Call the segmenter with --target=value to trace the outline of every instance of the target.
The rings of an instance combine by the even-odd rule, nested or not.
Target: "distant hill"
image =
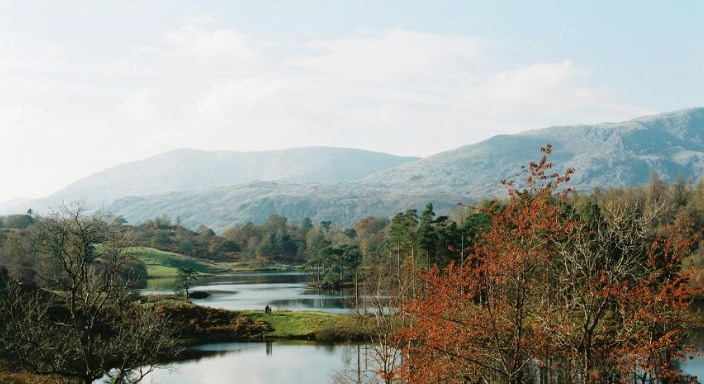
[[[222,151],[209,151],[190,149],[175,150],[137,161],[119,165],[81,179],[47,198],[33,201],[25,205],[40,211],[52,203],[83,199],[94,205],[108,205],[118,198],[160,194],[176,191],[185,191],[243,184],[256,181],[323,182],[340,182],[357,180],[376,172],[385,170],[419,158],[398,156],[350,148],[306,147],[279,150],[252,152]]]
[[[570,185],[579,190],[587,191],[595,187],[619,187],[641,185],[649,180],[651,172],[655,172],[665,180],[673,180],[678,176],[698,178],[704,175],[704,107],[639,118],[619,123],[605,123],[596,125],[558,126],[511,135],[499,135],[477,144],[467,146],[444,152],[366,177],[362,182],[369,185],[382,186],[391,190],[402,188],[415,191],[434,191],[448,193],[452,191],[475,198],[481,198],[501,194],[500,180],[514,177],[522,164],[539,159],[538,149],[548,143],[553,145],[554,152],[551,160],[562,170],[571,167],[577,170]]]
[[[392,191],[387,189],[352,182],[348,183],[292,183],[258,182],[244,185],[214,188],[208,190],[177,192],[165,195],[147,196],[136,196],[120,199],[108,207],[111,212],[122,215],[132,223],[137,223],[164,214],[174,218],[178,216],[182,223],[192,228],[204,224],[219,232],[236,223],[256,222],[261,224],[269,216],[275,213],[299,221],[306,217],[310,217],[317,223],[322,220],[331,220],[336,223],[349,226],[353,225],[361,218],[368,215],[392,216],[397,210],[420,207],[430,201],[434,201],[438,210],[447,210],[458,202],[456,194],[438,195],[433,192],[408,194],[401,190]]]
[[[704,107],[639,118],[624,122],[593,125],[560,126],[530,131],[514,135],[500,135],[479,143],[444,152],[422,159],[406,158],[352,149],[304,148],[279,151],[245,153],[184,150],[174,151],[138,162],[121,165],[79,181],[54,196],[87,194],[107,200],[122,196],[107,207],[114,213],[122,215],[133,223],[165,214],[174,217],[179,216],[184,224],[194,227],[204,223],[219,232],[234,223],[261,222],[274,212],[298,221],[308,216],[315,221],[332,220],[343,225],[352,225],[366,215],[392,215],[402,209],[421,208],[427,202],[433,202],[439,213],[457,204],[494,196],[505,196],[499,181],[516,176],[520,166],[539,158],[539,148],[550,142],[553,146],[552,160],[559,171],[571,166],[577,170],[570,184],[578,190],[588,191],[595,187],[604,188],[646,184],[652,171],[665,180],[673,180],[679,175],[696,180],[704,175]]]
[[[16,207],[24,206],[23,205],[33,200],[34,199],[28,198],[19,197],[15,198],[0,202],[0,212],[7,211],[12,211],[16,213],[25,213],[26,209],[23,211]]]
[[[276,213],[298,220],[310,216],[314,221],[331,220],[344,225],[352,225],[365,215],[392,215],[401,209],[420,208],[427,202],[433,202],[439,212],[461,203],[494,196],[505,196],[499,181],[515,177],[521,166],[540,157],[539,148],[551,142],[554,152],[551,158],[559,171],[571,166],[577,170],[570,184],[578,190],[588,191],[595,187],[604,188],[646,184],[652,171],[665,180],[673,180],[679,175],[696,179],[704,175],[704,108],[696,108],[640,118],[620,123],[606,123],[595,125],[560,126],[530,131],[514,135],[500,135],[479,143],[444,152],[379,172],[357,181],[338,183],[259,183],[147,197],[131,197],[117,201],[109,208],[132,221],[139,221],[162,214],[177,215],[188,225],[206,224],[219,231],[234,223],[261,222],[270,214]]]

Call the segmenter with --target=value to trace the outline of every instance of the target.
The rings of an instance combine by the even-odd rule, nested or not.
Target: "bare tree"
[[[403,348],[403,340],[399,337],[398,332],[411,324],[411,316],[399,308],[397,301],[401,297],[407,297],[412,289],[412,279],[404,279],[404,286],[398,286],[394,270],[395,266],[391,264],[380,264],[366,270],[364,278],[364,304],[360,313],[367,327],[366,332],[369,336],[369,345],[365,347],[378,380],[386,384],[401,382],[401,367]]]
[[[167,320],[136,304],[132,293],[133,281],[126,268],[130,258],[123,250],[119,237],[120,231],[109,223],[107,215],[99,211],[90,212],[83,204],[63,205],[47,217],[38,219],[32,238],[33,255],[41,258],[52,267],[53,274],[41,276],[51,290],[24,289],[21,285],[11,283],[7,293],[0,298],[0,309],[6,316],[0,332],[0,349],[17,367],[27,369],[35,373],[60,375],[81,383],[89,383],[106,376],[113,383],[134,383],[139,381],[156,365],[166,357],[176,353],[176,341],[173,329]]]

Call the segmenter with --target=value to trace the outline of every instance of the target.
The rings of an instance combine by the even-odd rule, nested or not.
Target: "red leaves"
[[[516,189],[514,180],[501,182],[508,187],[509,200],[505,207],[490,206],[485,212],[491,217],[491,229],[481,235],[472,254],[462,266],[451,265],[444,271],[433,270],[424,277],[425,289],[422,296],[406,303],[403,309],[417,315],[417,320],[413,327],[405,330],[402,335],[409,343],[407,365],[408,378],[411,382],[426,383],[442,380],[452,383],[483,379],[491,382],[498,377],[516,383],[536,357],[545,355],[545,351],[552,348],[551,335],[555,333],[553,325],[546,327],[540,317],[548,307],[541,304],[551,291],[547,271],[560,240],[568,235],[573,225],[560,219],[560,204],[566,195],[558,190],[568,175],[547,174],[546,170],[553,168],[545,156],[552,151],[550,146],[542,149],[545,155],[538,163],[530,163],[523,190]]]
[[[400,335],[406,342],[404,369],[407,381],[414,383],[446,382],[533,383],[536,377],[562,383],[616,383],[639,376],[643,383],[661,382],[666,379],[685,380],[672,362],[683,355],[684,335],[692,319],[687,308],[695,292],[688,283],[689,273],[680,273],[680,261],[696,240],[686,225],[665,228],[657,236],[647,233],[646,224],[639,224],[636,211],[620,210],[612,217],[600,217],[598,208],[584,218],[565,213],[570,189],[562,186],[575,171],[569,168],[563,175],[546,172],[554,167],[547,159],[553,148],[549,145],[542,149],[543,157],[522,170],[526,173],[521,190],[513,180],[501,182],[507,187],[509,198],[504,206],[491,206],[484,212],[491,217],[491,228],[480,235],[464,265],[451,265],[442,271],[434,269],[424,276],[424,292],[402,305],[402,309],[414,315],[416,320],[412,327],[404,329]]]

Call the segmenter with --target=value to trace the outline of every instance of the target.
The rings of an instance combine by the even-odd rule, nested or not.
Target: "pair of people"
[[[270,306],[268,305],[266,305],[265,309],[265,313],[267,314],[271,314],[272,312],[272,310]]]

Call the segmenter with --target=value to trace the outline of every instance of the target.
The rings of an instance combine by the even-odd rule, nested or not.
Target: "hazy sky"
[[[642,115],[704,105],[704,2],[700,1],[394,1],[269,0],[229,1],[126,0],[122,1],[0,0],[0,202],[15,196],[38,197],[49,194],[82,177],[114,165],[182,147],[206,149],[261,150],[314,145],[354,147],[397,154],[423,156],[485,139],[491,136],[552,125],[619,121]]]

